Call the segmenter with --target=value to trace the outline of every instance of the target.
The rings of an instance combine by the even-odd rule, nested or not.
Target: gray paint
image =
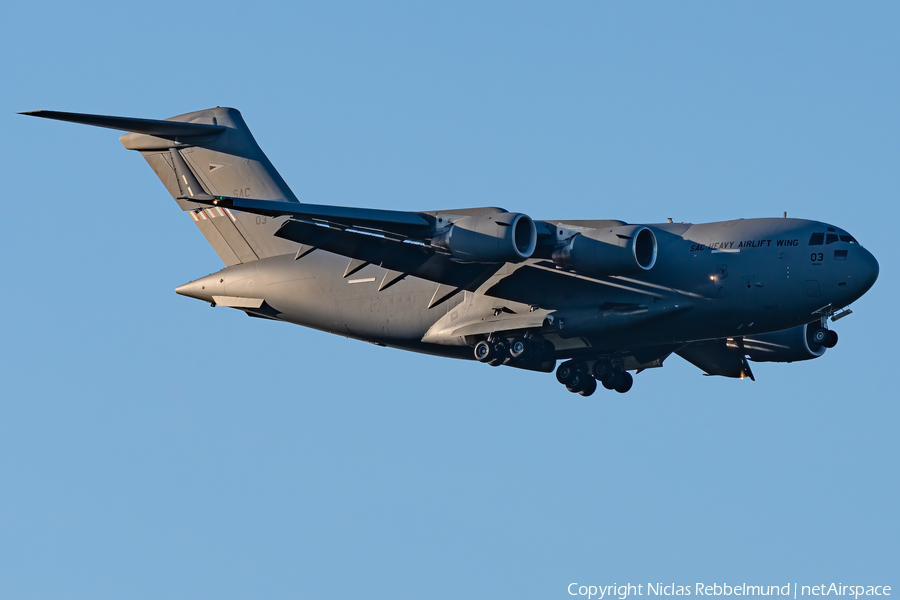
[[[816,221],[783,218],[738,220],[700,224],[646,224],[656,241],[656,260],[651,269],[629,268],[614,248],[627,248],[635,227],[612,220],[534,220],[534,252],[528,259],[505,263],[464,262],[456,256],[486,256],[481,250],[502,244],[502,225],[482,232],[476,228],[461,237],[474,250],[450,255],[438,241],[451,238],[455,222],[468,223],[479,217],[504,222],[503,209],[488,207],[439,211],[407,212],[300,204],[257,145],[236,109],[215,108],[158,121],[40,111],[26,114],[132,131],[121,138],[124,147],[140,151],[180,207],[190,213],[227,268],[179,287],[177,293],[250,313],[388,346],[449,357],[474,359],[472,348],[481,340],[512,342],[520,338],[528,343],[532,359],[505,359],[510,366],[547,371],[558,359],[573,359],[572,365],[589,372],[608,364],[618,371],[658,367],[674,351],[711,375],[753,377],[746,359],[786,361],[812,359],[825,352],[822,346],[809,347],[807,336],[826,324],[828,317],[866,293],[878,276],[876,259],[842,229]],[[588,238],[610,247],[591,246],[590,272],[568,253]],[[616,267],[603,274],[606,256],[616,256]],[[814,234],[822,234],[823,244],[810,246]]]

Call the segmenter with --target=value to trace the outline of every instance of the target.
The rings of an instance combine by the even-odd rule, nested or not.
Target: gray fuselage
[[[652,269],[639,275],[603,277],[570,276],[560,280],[559,269],[538,258],[504,266],[475,292],[459,292],[447,302],[428,309],[436,284],[410,276],[382,292],[377,290],[386,270],[371,264],[345,278],[347,258],[317,249],[296,261],[294,255],[277,256],[231,267],[180,287],[177,292],[214,303],[214,296],[264,299],[260,309],[241,308],[252,313],[379,344],[448,356],[470,358],[472,338],[460,334],[424,339],[440,320],[471,324],[493,320],[499,323],[493,330],[503,331],[503,322],[530,312],[548,316],[552,328],[553,316],[580,311],[593,311],[603,306],[656,304],[674,309],[667,317],[623,327],[600,328],[572,343],[557,343],[558,358],[584,353],[603,354],[710,339],[783,330],[813,321],[817,310],[830,305],[835,309],[847,306],[868,290],[877,278],[878,264],[874,257],[843,230],[821,222],[796,219],[745,219],[696,225],[668,223],[651,225],[658,241],[658,258]],[[520,301],[491,297],[491,290],[508,287],[506,281],[515,282],[517,291],[502,294]],[[815,234],[821,234],[821,244],[809,245]],[[553,279],[543,280],[543,272],[552,272]]]

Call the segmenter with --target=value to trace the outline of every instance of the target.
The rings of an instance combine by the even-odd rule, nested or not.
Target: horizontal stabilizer
[[[118,130],[150,135],[166,139],[185,137],[216,135],[226,130],[225,126],[162,120],[109,116],[40,110],[18,113],[25,115],[96,126]]]

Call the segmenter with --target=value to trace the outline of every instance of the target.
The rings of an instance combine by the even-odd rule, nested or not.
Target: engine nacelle
[[[816,343],[812,338],[812,334],[818,327],[818,323],[811,323],[789,329],[761,335],[745,336],[743,340],[743,347],[749,359],[758,362],[790,362],[808,360],[822,356],[826,349],[823,345]]]
[[[616,227],[591,230],[579,233],[568,239],[564,245],[553,252],[552,259],[556,263],[587,274],[602,275],[622,275],[639,273],[650,269],[654,266],[657,256],[657,241],[653,231],[646,227],[637,225],[628,225]]]
[[[537,242],[536,226],[528,215],[517,213],[496,213],[487,215],[463,217],[453,222],[449,229],[433,238],[431,244],[447,251],[456,259],[475,262],[520,262],[532,256]]]

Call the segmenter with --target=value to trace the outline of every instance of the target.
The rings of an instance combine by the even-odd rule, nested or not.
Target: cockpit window
[[[811,234],[809,245],[812,246],[835,243],[839,241],[859,245],[856,239],[845,233],[830,233],[835,230],[829,227],[829,234],[818,232]]]

